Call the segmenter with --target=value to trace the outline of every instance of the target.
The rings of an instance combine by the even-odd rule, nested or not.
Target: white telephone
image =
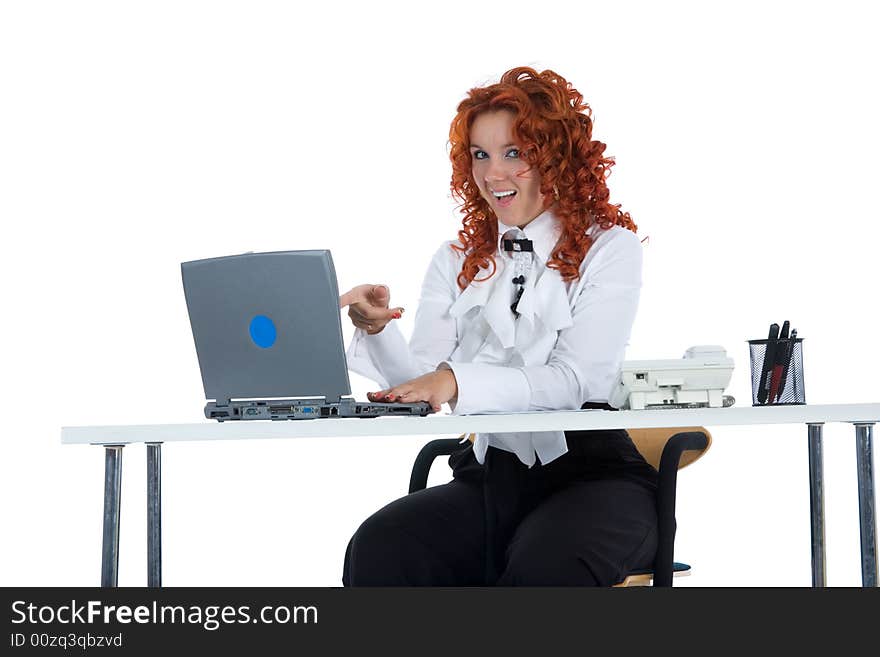
[[[621,409],[633,409],[723,407],[732,406],[735,400],[732,396],[721,394],[730,382],[734,365],[733,360],[727,357],[725,348],[715,345],[699,345],[688,348],[682,359],[658,360],[624,361],[616,383],[609,400],[611,406]]]

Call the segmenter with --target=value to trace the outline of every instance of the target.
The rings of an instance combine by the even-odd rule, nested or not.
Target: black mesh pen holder
[[[805,404],[802,350],[802,338],[772,340],[768,339],[749,340],[752,392],[752,406],[783,405],[792,405]]]

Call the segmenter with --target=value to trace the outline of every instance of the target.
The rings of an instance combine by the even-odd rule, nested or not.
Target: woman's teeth
[[[501,208],[505,208],[512,204],[516,191],[514,190],[511,190],[503,192],[491,192],[496,200],[497,206]]]

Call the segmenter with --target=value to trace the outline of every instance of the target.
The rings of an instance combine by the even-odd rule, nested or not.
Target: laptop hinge
[[[217,399],[214,403],[216,408],[224,408],[229,406],[230,400],[228,399]]]

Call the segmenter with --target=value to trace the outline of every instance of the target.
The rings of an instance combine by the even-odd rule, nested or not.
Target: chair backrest
[[[684,432],[701,432],[707,436],[707,446],[701,450],[690,450],[683,452],[679,464],[680,469],[692,463],[701,457],[711,447],[712,439],[710,432],[703,427],[672,427],[668,428],[626,429],[636,447],[645,459],[654,467],[659,469],[660,460],[664,448],[669,439],[676,434]]]
[[[692,463],[701,457],[708,450],[712,443],[711,433],[703,427],[671,427],[667,428],[626,429],[636,447],[646,461],[652,465],[655,469],[659,469],[660,461],[664,447],[670,438],[678,433],[695,431],[704,433],[707,438],[707,446],[701,450],[690,450],[683,452],[679,464],[680,469]],[[473,442],[476,434],[468,434],[468,439]],[[464,434],[458,438],[463,438]]]

